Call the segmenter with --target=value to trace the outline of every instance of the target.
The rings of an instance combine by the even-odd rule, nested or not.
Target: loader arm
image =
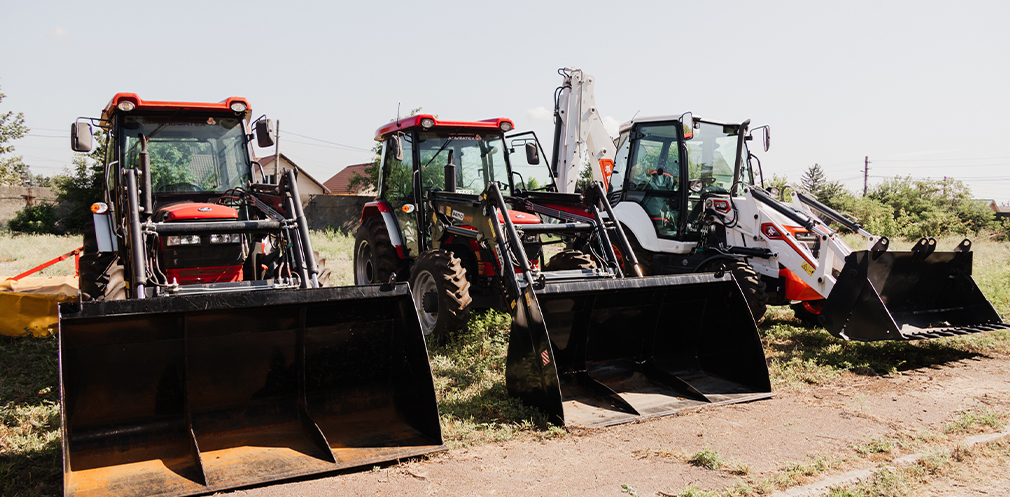
[[[555,139],[552,166],[556,174],[560,191],[571,193],[575,191],[581,168],[587,157],[583,155],[583,147],[587,148],[588,158],[592,164],[593,181],[603,182],[605,192],[609,187],[610,177],[613,171],[616,152],[614,142],[607,132],[596,108],[594,90],[595,78],[579,69],[565,68],[558,71],[563,77],[562,85],[558,90],[555,106]]]

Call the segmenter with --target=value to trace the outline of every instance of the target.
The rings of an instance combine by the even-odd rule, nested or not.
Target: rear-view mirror
[[[763,147],[765,152],[769,151],[770,145],[770,126],[767,125],[763,127],[764,134],[763,132]]]
[[[539,152],[536,143],[532,142],[526,142],[525,147],[527,162],[530,165],[537,165],[540,163]]]
[[[682,125],[683,131],[683,140],[689,140],[693,138],[693,134],[694,124],[693,116],[691,112],[686,112],[681,116],[680,121]]]
[[[91,124],[84,122],[73,122],[71,128],[71,147],[73,151],[86,153],[91,152],[93,145],[93,134]]]
[[[403,154],[402,139],[400,135],[393,135],[391,145],[393,148],[394,158],[398,161],[403,161]]]
[[[271,147],[275,144],[274,130],[272,120],[268,119],[263,119],[255,122],[255,131],[258,147],[263,148]]]

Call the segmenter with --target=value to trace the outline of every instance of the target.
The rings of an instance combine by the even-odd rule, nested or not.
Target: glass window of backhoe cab
[[[678,123],[646,125],[638,126],[638,138],[635,142],[628,182],[628,190],[645,191],[644,195],[638,202],[645,210],[654,224],[657,236],[669,239],[677,238],[678,232],[678,224],[680,217],[680,169],[678,139]]]
[[[126,168],[139,168],[140,135],[147,137],[153,193],[176,193],[223,192],[229,189],[246,185],[250,177],[247,143],[242,119],[232,116],[150,116],[128,115],[123,117],[120,125],[122,154]]]
[[[699,228],[698,224],[701,208],[699,203],[703,193],[728,193],[732,186],[738,139],[738,125],[726,125],[701,122],[699,127],[694,131],[694,137],[687,142],[690,185],[688,200],[689,215],[687,232],[696,232]]]
[[[499,181],[508,191],[510,183],[501,134],[466,130],[455,131],[438,130],[417,133],[421,180],[424,190],[445,190],[445,168],[452,150],[452,161],[456,168],[456,192],[466,194],[480,194],[490,182]]]

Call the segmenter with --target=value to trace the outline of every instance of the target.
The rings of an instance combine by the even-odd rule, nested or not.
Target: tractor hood
[[[238,213],[236,209],[224,205],[194,202],[187,202],[169,205],[159,209],[155,217],[158,222],[224,219],[234,220],[238,218]]]

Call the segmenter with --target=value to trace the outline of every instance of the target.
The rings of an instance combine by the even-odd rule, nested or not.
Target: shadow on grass
[[[57,495],[62,494],[62,475],[57,374],[57,338],[12,337],[0,336],[0,495],[14,497]]]
[[[998,352],[1010,349],[1010,335],[996,332],[987,336],[974,337],[970,336],[916,341],[887,341],[867,342],[847,341],[835,337],[823,328],[814,328],[801,324],[787,312],[765,320],[760,327],[769,359],[785,363],[798,360],[812,363],[838,371],[848,371],[859,374],[872,376],[890,374],[926,367],[935,367],[975,357],[987,357],[986,351]]]

